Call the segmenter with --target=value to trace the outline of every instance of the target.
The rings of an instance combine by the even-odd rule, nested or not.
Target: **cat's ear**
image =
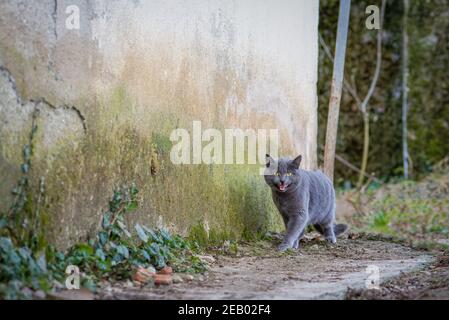
[[[268,154],[266,154],[266,166],[267,168],[275,164],[275,162],[273,158]]]
[[[300,155],[297,157],[293,160],[292,160],[290,164],[292,164],[290,165],[296,169],[299,169],[302,158],[302,156]]]

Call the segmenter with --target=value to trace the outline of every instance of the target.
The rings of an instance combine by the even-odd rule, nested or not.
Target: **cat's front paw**
[[[286,243],[281,243],[277,248],[279,252],[283,252],[291,248],[291,245],[290,245]]]

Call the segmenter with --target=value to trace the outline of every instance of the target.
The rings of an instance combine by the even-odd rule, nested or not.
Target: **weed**
[[[438,239],[447,239],[449,232],[449,221],[448,217],[449,207],[449,201],[447,195],[449,183],[449,173],[440,173],[431,175],[419,182],[411,181],[401,181],[398,183],[385,185],[370,196],[363,211],[368,214],[356,216],[354,219],[355,224],[361,226],[363,231],[380,233],[402,238],[425,247],[433,247],[432,243],[436,244]]]

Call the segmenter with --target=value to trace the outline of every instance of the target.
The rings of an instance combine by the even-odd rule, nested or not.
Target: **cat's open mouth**
[[[286,191],[287,185],[285,184],[280,184],[278,187],[279,191],[284,192]]]

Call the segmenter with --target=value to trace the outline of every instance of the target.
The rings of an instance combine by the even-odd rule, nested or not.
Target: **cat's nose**
[[[280,183],[283,184],[285,183],[285,179],[284,178],[280,178]]]

